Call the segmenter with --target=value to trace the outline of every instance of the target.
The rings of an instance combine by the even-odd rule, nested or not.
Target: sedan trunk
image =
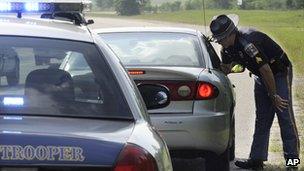
[[[170,97],[171,103],[167,107],[160,109],[153,110],[149,110],[149,114],[168,114],[172,113],[177,114],[183,114],[192,113],[193,109],[193,105],[196,94],[197,88],[197,80],[200,73],[204,70],[203,68],[187,67],[157,67],[143,66],[139,67],[127,66],[127,69],[137,85],[140,84],[158,84],[163,85],[169,89],[170,93]]]

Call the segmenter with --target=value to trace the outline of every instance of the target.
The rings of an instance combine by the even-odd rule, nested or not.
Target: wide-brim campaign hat
[[[217,42],[227,37],[234,31],[237,29],[237,26],[239,22],[239,16],[235,14],[231,14],[227,15],[222,15],[214,16],[211,22],[210,26],[210,30],[212,33],[212,39]]]

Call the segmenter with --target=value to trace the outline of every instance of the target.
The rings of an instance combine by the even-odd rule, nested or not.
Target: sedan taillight
[[[204,82],[200,82],[198,86],[197,91],[196,100],[204,100],[211,99],[217,97],[218,93],[218,89],[213,85],[209,83]]]
[[[157,171],[157,165],[155,160],[152,155],[142,148],[138,146],[131,144],[127,144],[122,151],[119,156],[118,160],[114,169],[114,171]]]
[[[136,80],[134,81],[138,84],[153,84],[162,85],[168,88],[170,93],[170,100],[172,101],[176,101],[203,100],[207,100],[212,99],[217,97],[219,93],[219,91],[217,87],[210,83],[201,81],[197,82],[193,81],[162,81],[158,81]]]

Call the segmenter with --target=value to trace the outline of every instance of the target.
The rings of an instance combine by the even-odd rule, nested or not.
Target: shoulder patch
[[[255,45],[251,43],[247,44],[249,45],[246,45],[244,49],[247,54],[248,55],[253,58],[254,57],[259,53],[259,52]]]

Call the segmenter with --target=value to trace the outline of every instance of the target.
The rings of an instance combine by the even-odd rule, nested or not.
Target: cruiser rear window
[[[1,78],[0,91],[0,114],[42,115],[55,116],[95,117],[106,118],[122,118],[133,119],[132,115],[121,90],[109,66],[107,65],[103,56],[94,44],[74,41],[52,39],[0,36],[0,74]]]

